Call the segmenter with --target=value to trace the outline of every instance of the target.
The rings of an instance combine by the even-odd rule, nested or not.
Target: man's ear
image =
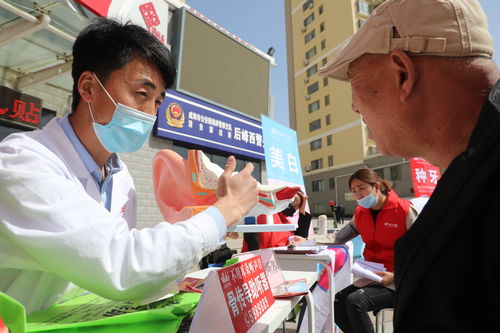
[[[77,85],[79,93],[81,97],[81,100],[85,102],[85,103],[92,102],[94,98],[95,94],[94,90],[95,88],[95,79],[91,71],[84,71],[80,76],[78,81],[78,85]]]
[[[393,50],[390,54],[390,65],[393,70],[394,76],[393,78],[396,82],[396,86],[400,89],[399,98],[402,103],[405,103],[412,92],[414,88],[417,79],[418,73],[413,61],[410,56],[401,50]]]

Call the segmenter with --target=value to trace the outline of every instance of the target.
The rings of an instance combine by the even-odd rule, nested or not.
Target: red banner
[[[102,17],[107,17],[109,8],[111,4],[112,0],[77,0],[78,4],[79,3],[88,9],[96,15]]]
[[[261,257],[257,256],[222,269],[217,272],[234,329],[236,333],[243,332],[247,332],[250,328],[270,307],[274,302],[274,300]]]
[[[169,14],[169,4],[163,0],[79,0],[76,1],[95,14],[102,17],[117,18],[122,21],[130,21],[145,28],[160,41],[165,44],[167,43],[166,37],[167,37]]]
[[[441,175],[439,167],[438,167],[432,165],[424,159],[420,158],[410,158],[410,167],[412,174],[412,180],[414,191],[414,197],[427,196],[431,196],[432,193]]]

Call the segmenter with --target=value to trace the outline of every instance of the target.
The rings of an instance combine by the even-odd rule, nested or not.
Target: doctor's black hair
[[[78,80],[83,72],[89,70],[95,73],[103,83],[113,71],[118,70],[138,56],[142,56],[157,67],[161,74],[165,83],[165,90],[173,85],[176,75],[175,62],[170,52],[165,45],[145,29],[129,22],[122,23],[112,19],[102,18],[96,18],[80,32],[73,46],[73,62],[72,66],[73,92],[72,111],[76,110],[81,98],[78,89]]]

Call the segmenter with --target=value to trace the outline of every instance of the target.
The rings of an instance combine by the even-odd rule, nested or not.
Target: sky
[[[277,66],[271,69],[271,93],[274,97],[274,120],[286,126],[289,126],[288,110],[289,106],[288,99],[287,69],[284,2],[290,0],[186,0],[187,4],[218,24],[244,40],[265,52],[272,46],[275,50],[275,58]],[[479,0],[488,18],[489,24],[489,30],[493,37],[495,49],[494,60],[500,65],[500,21],[498,17],[500,13],[500,0]]]

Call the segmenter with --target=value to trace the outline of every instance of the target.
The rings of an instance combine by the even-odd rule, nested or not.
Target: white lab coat
[[[114,175],[111,211],[106,210],[102,203],[98,188],[57,119],[53,119],[43,130],[13,134],[0,143],[0,290],[18,300],[25,306],[28,313],[44,308],[62,299],[71,283],[107,298],[118,300],[135,300],[158,297],[164,293],[163,287],[197,263],[202,257],[218,247],[220,238],[215,218],[223,218],[215,207],[209,212],[203,212],[184,222],[173,224],[163,222],[152,228],[134,229],[136,216],[136,197],[132,179],[126,167]]]

